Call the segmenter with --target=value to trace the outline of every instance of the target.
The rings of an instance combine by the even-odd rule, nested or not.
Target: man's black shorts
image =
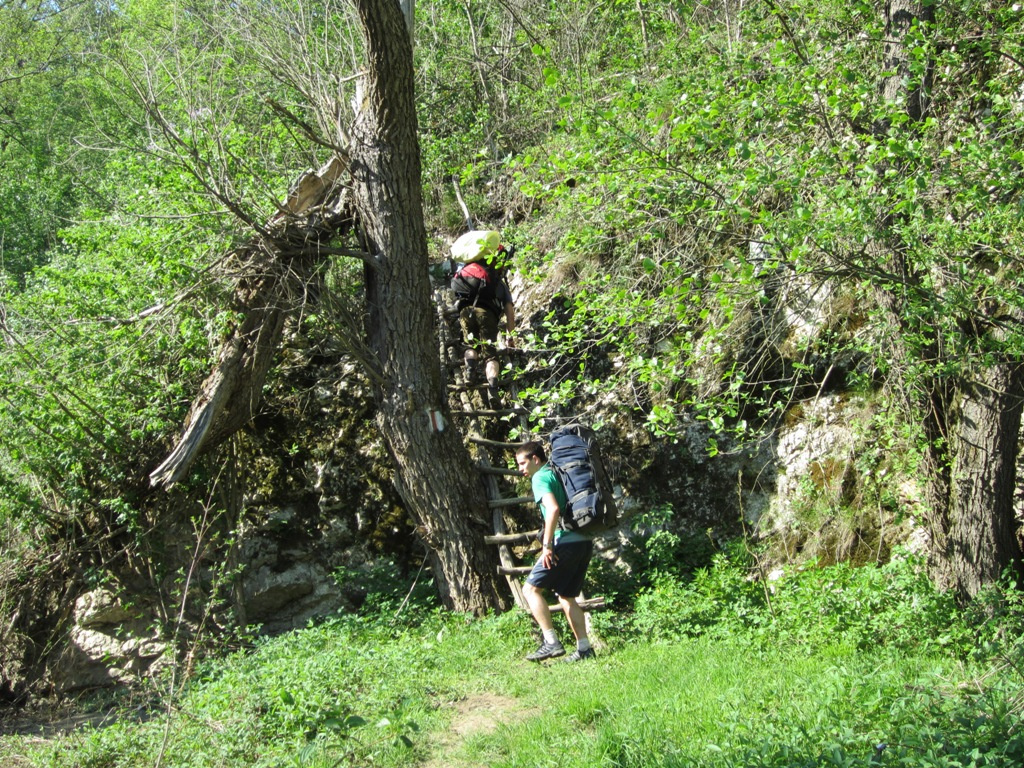
[[[575,598],[580,594],[593,551],[593,541],[588,540],[575,542],[557,543],[553,551],[557,561],[551,569],[545,568],[539,559],[525,581],[535,587],[549,589],[560,597]]]
[[[495,358],[497,353],[494,345],[498,337],[499,329],[499,316],[494,312],[483,307],[468,306],[460,310],[460,322],[464,339],[469,346],[481,348],[481,353],[485,359]]]

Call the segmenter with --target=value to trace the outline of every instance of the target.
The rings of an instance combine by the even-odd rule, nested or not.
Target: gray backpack
[[[549,463],[565,487],[569,508],[561,517],[560,525],[563,529],[591,534],[614,528],[617,524],[617,511],[596,441],[596,434],[589,428],[577,424],[559,428],[552,432],[549,438],[550,446]]]

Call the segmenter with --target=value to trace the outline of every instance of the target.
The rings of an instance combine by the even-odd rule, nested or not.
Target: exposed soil
[[[86,726],[103,727],[124,716],[120,713],[113,710],[109,712],[76,713],[74,714],[11,718],[0,723],[0,736],[9,735],[31,736],[45,739],[63,735]]]
[[[23,713],[0,712],[0,765],[4,768],[30,768],[37,764],[24,755],[25,751],[49,741],[63,737],[82,728],[101,728],[128,719],[140,722],[154,714],[140,707],[129,708],[108,707],[100,711],[93,710],[87,711],[81,710],[70,703],[61,706],[37,708]]]
[[[525,707],[521,701],[517,699],[492,693],[473,694],[451,705],[456,710],[450,727],[433,745],[433,756],[422,768],[456,768],[469,765],[456,756],[462,743],[470,737],[495,731],[500,724],[507,723],[535,714],[536,710]]]
[[[0,764],[7,768],[29,768],[36,764],[22,753],[27,748],[67,734],[79,728],[87,726],[100,727],[114,721],[116,713],[76,713],[51,711],[49,712],[37,712],[31,715],[8,716],[8,712],[0,721]]]

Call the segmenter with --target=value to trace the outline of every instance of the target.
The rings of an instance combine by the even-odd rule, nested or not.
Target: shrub
[[[815,645],[842,642],[861,649],[884,645],[899,649],[918,648],[922,650],[944,648],[966,651],[972,646],[971,633],[952,596],[941,592],[929,581],[922,560],[905,552],[897,552],[897,557],[882,567],[856,567],[843,563],[823,568],[807,568],[786,575],[772,585],[773,633],[793,641]]]
[[[720,637],[746,633],[771,645],[780,641],[818,648],[841,643],[860,649],[882,646],[902,650],[944,650],[966,655],[976,648],[975,622],[959,610],[952,596],[941,592],[929,581],[921,560],[904,552],[883,567],[867,566],[856,568],[846,564],[799,569],[767,584],[752,570],[750,558],[736,544],[728,551],[716,554],[710,567],[701,569],[688,582],[662,573],[636,598],[629,628],[641,636],[663,641],[705,635]],[[1006,616],[1019,616],[1010,597],[1002,602]]]
[[[632,620],[633,629],[642,636],[658,640],[671,640],[708,634],[723,636],[765,623],[768,618],[763,587],[749,578],[749,560],[734,548],[732,553],[722,552],[714,556],[711,566],[697,570],[690,582],[684,582],[669,574],[661,573],[656,576],[653,584],[638,595]]]

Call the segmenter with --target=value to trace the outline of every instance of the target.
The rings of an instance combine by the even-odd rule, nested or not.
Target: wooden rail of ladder
[[[483,479],[492,516],[493,537],[485,537],[485,541],[497,546],[499,558],[498,573],[506,578],[515,601],[518,606],[528,611],[529,607],[522,589],[521,578],[530,572],[530,567],[517,565],[512,546],[516,544],[528,544],[531,540],[535,541],[539,530],[515,533],[508,532],[503,511],[511,507],[532,503],[533,499],[527,496],[503,497],[497,479],[501,476],[519,476],[516,471],[493,466],[485,451],[480,451],[481,456],[475,464]],[[498,449],[508,452],[516,448],[519,443],[508,443],[487,439],[472,433],[466,438],[469,442],[485,448]]]

